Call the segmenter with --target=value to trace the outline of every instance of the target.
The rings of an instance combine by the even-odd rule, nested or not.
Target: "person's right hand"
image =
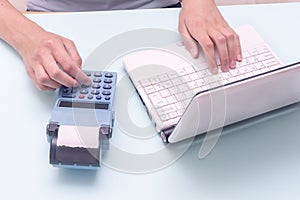
[[[61,36],[40,29],[39,31],[34,33],[27,38],[29,38],[19,50],[25,64],[27,73],[37,87],[41,90],[54,90],[59,87],[63,85],[69,87],[75,86],[79,84],[83,84],[90,85],[91,83],[90,79],[81,71],[81,67],[82,61],[74,43],[70,40]]]

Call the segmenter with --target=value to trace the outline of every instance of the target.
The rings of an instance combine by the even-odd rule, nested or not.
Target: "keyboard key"
[[[178,87],[174,86],[176,87],[173,87],[169,88],[169,90],[171,93],[172,94],[176,94],[181,92]]]
[[[264,66],[268,67],[279,64],[279,62],[274,58],[271,59],[263,61],[262,62]]]
[[[178,75],[179,76],[183,76],[187,74],[184,68],[177,70],[176,71]]]
[[[166,99],[169,104],[171,104],[177,102],[177,100],[175,96],[173,95],[169,96],[166,98]]]
[[[198,77],[197,73],[193,73],[189,75],[190,79],[193,81],[199,79],[199,75]]]
[[[187,84],[182,84],[184,85],[179,85],[178,87],[180,91],[180,92],[184,92],[190,89]]]
[[[162,98],[159,93],[152,93],[154,94],[150,94],[149,97],[151,101],[154,106],[155,107],[159,107],[167,105],[168,103],[165,98]]]
[[[260,54],[264,53],[269,52],[269,49],[265,46],[260,47],[256,48],[256,49]]]
[[[174,118],[178,117],[178,115],[176,111],[172,112],[168,113],[168,114],[170,118]]]
[[[269,52],[261,54],[254,56],[256,57],[258,61],[263,61],[268,59],[273,58],[273,55]]]
[[[197,83],[195,81],[191,81],[187,83],[187,84],[190,89],[194,89],[198,87]]]
[[[182,80],[178,78],[174,79],[171,80],[171,81],[174,86],[179,85],[182,83]]]
[[[231,78],[233,76],[237,76],[241,75],[241,73],[239,69],[237,68],[233,69],[232,69],[228,72],[232,75],[230,76],[225,77],[227,78]]]
[[[186,97],[184,93],[179,93],[175,95],[178,101],[182,101],[182,100],[186,99]]]
[[[161,83],[157,83],[153,85],[154,89],[157,91],[164,90],[165,88]]]
[[[195,72],[195,68],[194,70],[193,66],[188,66],[190,67],[186,67],[185,70],[187,73],[188,74],[196,73]]]
[[[149,79],[147,79],[139,81],[142,86],[145,87],[151,85],[151,83]]]
[[[165,88],[169,88],[173,86],[173,83],[170,81],[166,81],[162,83],[163,87]]]
[[[248,57],[247,60],[248,60],[250,64],[257,63],[258,61],[259,60],[255,57]]]
[[[169,79],[168,75],[167,74],[163,74],[159,76],[159,78],[161,82],[166,81],[170,80]]]
[[[261,69],[265,67],[262,63],[263,62],[257,62],[259,63],[255,63],[254,66],[255,66],[257,70]]]
[[[168,77],[171,79],[175,79],[179,76],[178,75],[176,72],[172,71],[173,72],[168,73]]]
[[[259,52],[255,49],[250,50],[248,51],[251,56],[254,56],[259,54]]]
[[[246,58],[251,56],[249,52],[247,51],[246,51],[242,52],[243,59],[244,58]]]
[[[147,94],[149,94],[155,92],[155,91],[154,87],[150,85],[150,86],[145,87],[144,89]]]
[[[185,83],[191,81],[191,79],[189,75],[186,75],[181,77],[183,83]]]
[[[169,104],[171,105],[167,105],[161,108],[157,109],[158,114],[161,115],[177,111],[176,106],[175,108],[175,104]]]
[[[164,121],[166,121],[170,119],[169,115],[167,114],[161,114],[163,115],[159,115],[161,120]]]
[[[171,95],[170,91],[167,89],[163,89],[165,90],[162,90],[159,92],[162,97],[164,98]]]

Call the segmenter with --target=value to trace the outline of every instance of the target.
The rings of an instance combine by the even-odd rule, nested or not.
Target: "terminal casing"
[[[97,82],[89,88],[85,86],[74,88],[61,87],[59,91],[58,97],[53,109],[52,114],[46,129],[48,142],[50,143],[50,165],[62,167],[88,169],[95,169],[100,167],[101,159],[102,154],[109,149],[109,140],[112,136],[112,132],[114,120],[113,104],[116,81],[116,73],[110,72],[104,72],[98,77],[97,75]],[[96,79],[92,75],[101,72],[90,72],[91,80]],[[82,98],[82,93],[86,93],[87,91],[86,98]],[[93,88],[97,84],[97,89]],[[106,73],[110,76],[105,77]],[[101,86],[99,82],[103,82]]]

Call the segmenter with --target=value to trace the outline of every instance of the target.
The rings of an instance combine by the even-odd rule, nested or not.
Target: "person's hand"
[[[90,80],[81,70],[81,66],[82,62],[74,43],[70,40],[66,38],[60,36],[40,29],[38,32],[32,33],[34,35],[30,35],[19,50],[19,52],[23,58],[26,68],[27,73],[38,89],[43,90],[54,90],[62,85],[69,87],[75,86],[79,84],[83,84],[90,85]]]
[[[242,61],[242,56],[240,42],[238,35],[231,29],[219,11],[213,0],[183,0],[182,7],[179,18],[179,31],[182,36],[185,46],[192,56],[196,58],[199,54],[199,51],[197,41],[203,49],[209,63],[211,64],[213,73],[218,73],[218,65],[221,65],[222,71],[227,71],[231,68],[236,68],[236,61]]]

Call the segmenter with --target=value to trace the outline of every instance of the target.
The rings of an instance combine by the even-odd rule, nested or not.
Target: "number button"
[[[104,79],[104,83],[110,83],[108,84],[112,83],[112,80],[111,79]]]
[[[96,77],[102,77],[102,76],[101,72],[95,72],[94,75]]]
[[[109,91],[103,91],[102,94],[105,95],[110,95],[112,93]]]
[[[98,95],[100,93],[99,90],[93,90],[92,89],[91,94],[96,95]]]
[[[112,78],[113,76],[113,74],[108,72],[106,74],[105,72],[105,77],[108,78]]]
[[[96,78],[93,79],[93,82],[96,83],[100,83],[101,81],[101,79],[96,77]]]
[[[107,84],[103,86],[104,89],[108,89],[108,90],[112,88],[112,86],[111,85],[107,85]]]
[[[98,89],[102,86],[99,85],[101,84],[96,83],[92,84],[92,88],[97,89]]]

